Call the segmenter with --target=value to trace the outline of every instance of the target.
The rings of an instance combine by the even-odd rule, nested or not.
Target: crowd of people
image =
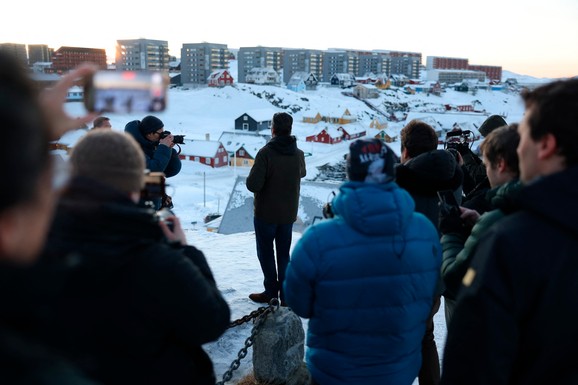
[[[291,133],[293,118],[289,113],[277,113],[272,118],[271,139],[259,152],[245,184],[254,195],[254,221],[257,257],[263,271],[263,292],[248,295],[256,303],[268,303],[275,297],[301,317],[309,319],[306,361],[314,385],[347,384],[411,384],[416,377],[421,385],[577,383],[578,260],[575,251],[578,245],[578,78],[553,82],[521,95],[527,109],[521,122],[509,124],[494,115],[484,123],[480,157],[467,146],[440,150],[434,128],[421,121],[410,121],[401,131],[401,157],[379,139],[357,139],[350,144],[346,162],[347,178],[330,204],[332,216],[309,227],[290,253],[292,228],[297,216],[301,180],[306,174],[305,157]],[[91,114],[72,118],[63,110],[67,90],[95,72],[96,68],[87,64],[64,76],[54,87],[39,92],[18,60],[0,52],[0,120],[5,130],[18,133],[19,146],[7,146],[0,154],[3,163],[19,165],[0,192],[0,384],[216,384],[212,362],[201,345],[218,339],[230,325],[230,310],[219,289],[202,251],[189,244],[177,216],[158,214],[165,201],[141,202],[146,170],[175,176],[182,165],[162,121],[153,115],[127,123],[124,132],[111,129],[110,118]],[[68,159],[69,168],[56,167],[47,144],[91,121],[94,127],[76,143]],[[448,330],[441,370],[433,332],[433,317],[440,309],[443,296]],[[455,197],[455,204],[439,201],[443,192]]]

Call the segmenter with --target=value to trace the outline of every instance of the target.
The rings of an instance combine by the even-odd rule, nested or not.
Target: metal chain
[[[256,318],[265,312],[268,308],[269,307],[260,307],[247,315],[246,315],[241,318],[234,321],[230,323],[229,328],[232,328],[243,324],[244,323],[251,321],[251,320]]]
[[[248,353],[248,349],[254,344],[254,339],[270,313],[274,313],[279,307],[279,299],[273,298],[270,302],[268,307],[262,307],[237,321],[247,319],[245,321],[238,323],[248,322],[250,319],[258,317],[249,337],[245,341],[243,346],[238,353],[237,358],[233,360],[228,370],[223,374],[222,381],[217,382],[216,385],[222,385],[231,380],[234,371],[240,367],[240,362]],[[237,326],[232,324],[232,326]]]

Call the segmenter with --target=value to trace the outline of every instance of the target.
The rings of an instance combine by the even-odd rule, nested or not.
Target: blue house
[[[271,109],[260,109],[256,110],[251,110],[246,112],[237,118],[235,120],[235,130],[248,131],[252,131],[256,132],[264,130],[267,130],[271,128],[272,119],[273,115],[279,110]]]

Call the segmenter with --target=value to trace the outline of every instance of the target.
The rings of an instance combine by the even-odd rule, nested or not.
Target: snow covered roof
[[[217,151],[222,142],[216,141],[190,140],[192,141],[185,141],[185,145],[181,146],[183,156],[184,155],[194,156],[209,157],[214,157],[217,153]]]
[[[263,109],[254,109],[246,111],[245,114],[241,115],[242,116],[246,114],[253,118],[254,120],[258,122],[271,121],[273,117],[273,115],[277,112],[282,112],[282,110],[281,110],[265,108]]]
[[[250,153],[249,148],[255,148],[260,149],[268,142],[265,138],[259,135],[252,133],[243,133],[223,132],[220,137],[219,140],[223,145],[228,152],[236,152],[240,147],[244,147]]]

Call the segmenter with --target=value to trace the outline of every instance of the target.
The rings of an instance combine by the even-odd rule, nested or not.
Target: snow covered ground
[[[282,88],[239,84],[236,88],[230,87],[219,89],[206,88],[191,90],[172,89],[169,93],[168,109],[157,116],[164,121],[166,129],[176,134],[186,134],[186,139],[205,140],[207,134],[216,141],[223,131],[232,131],[235,119],[249,110],[267,108],[276,110],[283,109],[291,111],[294,117],[294,133],[298,139],[298,146],[312,155],[306,158],[308,181],[318,173],[316,166],[341,160],[347,151],[348,142],[331,145],[306,142],[304,137],[310,134],[310,126],[302,121],[303,116],[314,114],[320,111],[342,111],[347,108],[357,119],[360,126],[368,127],[375,113],[363,103],[353,98],[342,95],[340,89],[327,88],[301,93],[296,93]],[[190,161],[184,161],[180,174],[168,180],[168,194],[172,196],[175,204],[174,211],[181,219],[189,241],[205,253],[220,289],[231,308],[233,321],[260,307],[247,298],[250,293],[262,291],[262,275],[256,256],[254,235],[252,231],[228,235],[207,232],[202,219],[208,214],[216,213],[222,214],[227,204],[237,176],[246,176],[250,169],[242,167],[224,167],[215,169]],[[425,113],[438,110],[445,104],[478,104],[490,114],[505,114],[507,122],[518,122],[523,115],[523,107],[518,94],[479,90],[475,95],[449,90],[440,97],[432,95],[407,95],[402,92],[389,91],[370,102],[381,108],[393,104],[406,104],[409,111]],[[228,368],[250,334],[252,324],[248,323],[229,330],[217,341],[205,346],[214,363],[218,381]],[[441,357],[444,345],[446,329],[442,306],[435,318],[436,328],[436,340]],[[142,119],[145,114],[110,115],[113,129],[123,130],[125,124],[134,119]],[[251,370],[251,351],[236,372],[231,383],[235,382]],[[72,145],[85,131],[80,130],[64,137],[60,142]],[[83,114],[83,108],[80,103],[68,103],[67,108],[71,114]],[[389,129],[396,133],[404,126],[403,122],[389,123]],[[461,121],[467,121],[469,116],[479,122],[479,116],[463,114],[454,116]],[[328,199],[326,189],[318,199],[324,202]],[[393,142],[391,146],[399,155],[399,142]],[[301,234],[294,232],[293,245],[300,238]],[[368,133],[377,132],[368,129]],[[304,320],[305,329],[308,323]]]

